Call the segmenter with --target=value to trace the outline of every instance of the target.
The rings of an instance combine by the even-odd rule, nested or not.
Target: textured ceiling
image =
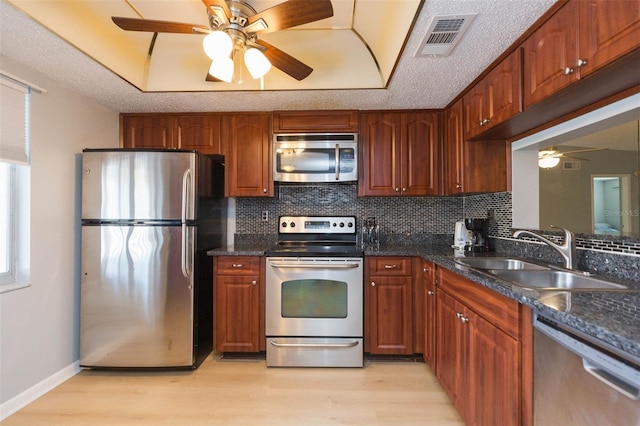
[[[0,53],[3,59],[40,71],[65,87],[94,99],[115,111],[132,112],[235,111],[315,109],[372,109],[443,108],[524,32],[540,16],[553,4],[555,0],[425,0],[404,50],[387,88],[350,90],[344,89],[232,92],[184,92],[144,93],[43,27],[5,1],[0,2]],[[427,30],[427,26],[435,15],[451,15],[469,13],[479,14],[449,57],[419,58],[414,57]],[[378,30],[383,34],[394,29],[383,27]],[[393,0],[393,4],[402,5],[403,0]],[[356,0],[358,4],[376,0]]]

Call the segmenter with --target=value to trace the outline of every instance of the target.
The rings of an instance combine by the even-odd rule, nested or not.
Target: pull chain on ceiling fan
[[[299,81],[307,77],[314,70],[302,62],[266,42],[258,39],[258,35],[281,30],[313,22],[333,16],[333,9],[330,0],[290,0],[257,13],[254,8],[244,0],[202,0],[207,9],[209,28],[202,25],[164,21],[118,17],[112,17],[113,22],[124,30],[165,33],[207,34],[203,41],[203,49],[212,62],[206,80],[232,82],[235,69],[234,63],[242,52],[244,62],[253,78],[261,78],[274,66]]]

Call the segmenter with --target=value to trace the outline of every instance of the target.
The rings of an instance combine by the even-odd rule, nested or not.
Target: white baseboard
[[[77,361],[72,364],[62,369],[13,398],[0,405],[0,421],[4,420],[27,405],[80,372],[79,361]]]

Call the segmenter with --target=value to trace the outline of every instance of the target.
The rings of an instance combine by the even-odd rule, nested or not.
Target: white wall
[[[79,358],[79,307],[80,177],[77,167],[80,163],[80,154],[83,148],[118,147],[118,113],[62,87],[40,74],[1,58],[0,63],[3,70],[46,89],[47,94],[32,94],[31,217],[19,220],[31,220],[31,287],[0,294],[0,420],[48,389],[76,372]]]

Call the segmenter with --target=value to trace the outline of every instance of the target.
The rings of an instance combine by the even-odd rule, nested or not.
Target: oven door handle
[[[316,269],[352,269],[360,267],[360,264],[355,263],[345,264],[310,264],[288,263],[279,263],[271,262],[270,264],[272,267],[280,269],[285,268],[293,268]]]
[[[357,346],[359,343],[358,341],[354,341],[346,343],[325,344],[303,343],[279,343],[275,340],[270,340],[270,344],[277,347],[303,347],[310,348],[308,347],[325,348],[345,348]]]

